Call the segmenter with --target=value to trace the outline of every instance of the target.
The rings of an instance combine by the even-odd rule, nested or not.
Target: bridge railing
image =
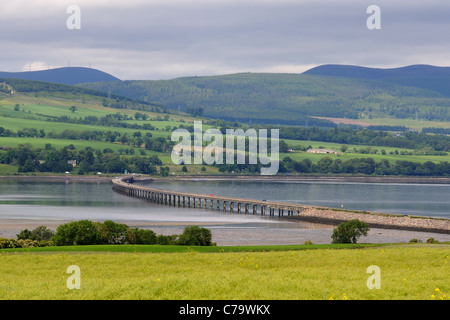
[[[119,193],[132,197],[134,197],[161,204],[170,205],[176,205],[185,207],[202,208],[200,207],[247,214],[251,212],[255,214],[267,215],[274,216],[278,210],[278,216],[282,216],[286,213],[287,216],[297,215],[302,211],[311,207],[304,205],[242,198],[200,194],[159,189],[149,186],[136,185],[134,177],[120,177],[113,180],[113,190]]]

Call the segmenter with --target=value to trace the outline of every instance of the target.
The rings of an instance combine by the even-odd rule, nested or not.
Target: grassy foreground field
[[[354,248],[334,249],[328,245],[319,249],[293,250],[299,247],[287,247],[283,250],[241,251],[235,248],[198,251],[193,248],[167,248],[169,252],[78,252],[74,251],[26,252],[2,251],[0,255],[0,299],[51,299],[78,299],[97,300],[112,299],[133,300],[137,299],[202,300],[268,299],[275,300],[351,300],[355,299],[368,300],[435,300],[449,299],[450,291],[449,264],[450,244],[417,244],[365,246]],[[67,282],[71,275],[66,269],[73,264],[80,268],[80,289],[68,289]],[[380,289],[369,289],[367,283],[372,274],[367,267],[377,265],[380,271]]]

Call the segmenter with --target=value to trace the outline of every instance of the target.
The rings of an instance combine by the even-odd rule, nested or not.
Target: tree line
[[[15,132],[12,130],[0,127],[0,137],[30,137],[56,139],[75,140],[101,141],[110,143],[119,142],[125,145],[133,146],[139,148],[143,148],[158,152],[168,152],[175,144],[167,138],[161,137],[152,137],[152,133],[146,132],[144,136],[139,130],[130,134],[126,133],[122,134],[116,131],[110,131],[84,130],[80,131],[68,129],[58,133],[53,131],[47,132],[43,129],[27,128],[20,129]]]
[[[47,143],[44,148],[33,148],[29,145],[21,145],[16,148],[8,150],[0,150],[0,163],[6,164],[10,164],[18,166],[18,172],[44,172],[59,173],[70,172],[77,168],[78,175],[93,172],[120,173],[129,172],[133,172],[145,174],[158,174],[157,166],[162,166],[162,162],[156,155],[150,156],[139,156],[125,157],[106,149],[102,151],[87,147],[83,149],[77,149],[72,145],[67,146],[58,150]],[[165,168],[160,168],[160,174],[168,175],[168,170]]]
[[[412,149],[420,149],[428,146],[437,151],[450,151],[450,137],[445,135],[430,135],[425,133],[411,132],[405,132],[399,135],[383,131],[369,130],[362,129],[358,130],[347,128],[341,128],[335,127],[334,129],[324,130],[314,127],[307,128],[303,127],[281,127],[279,130],[280,139],[308,140],[346,144],[379,146]],[[273,125],[271,128],[276,129]]]
[[[186,227],[181,234],[165,235],[158,235],[150,229],[132,228],[127,225],[108,220],[101,222],[86,220],[80,220],[58,225],[56,232],[43,225],[31,230],[25,229],[20,231],[17,235],[17,239],[0,238],[0,249],[7,248],[34,247],[57,246],[92,245],[121,245],[125,244],[152,245],[179,245],[202,246],[213,246],[217,245],[212,241],[212,235],[209,229],[193,226]]]
[[[446,161],[438,163],[428,161],[423,163],[408,161],[399,161],[391,162],[385,159],[376,162],[373,158],[358,158],[343,160],[338,158],[334,160],[330,157],[325,156],[316,163],[314,163],[309,159],[305,159],[298,161],[293,160],[289,157],[285,157],[279,164],[279,173],[286,174],[348,174],[371,175],[377,175],[427,176],[450,176],[450,163]],[[223,164],[218,166],[220,172],[227,173],[239,173],[256,174],[260,172],[261,164]]]

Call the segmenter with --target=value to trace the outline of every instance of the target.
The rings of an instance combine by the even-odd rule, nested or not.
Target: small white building
[[[77,163],[77,160],[68,160],[67,162],[68,164],[74,166],[72,167],[76,167]]]
[[[338,154],[340,153],[336,150],[330,149],[308,149],[307,152],[312,153],[329,154]]]

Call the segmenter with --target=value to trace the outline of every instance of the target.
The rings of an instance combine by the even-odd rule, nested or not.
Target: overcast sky
[[[227,74],[241,72],[267,72],[300,73],[320,64],[347,64],[374,67],[394,67],[418,64],[450,66],[450,1],[445,0],[272,0],[16,0],[3,1],[0,13],[1,30],[0,71],[26,71],[68,66],[92,67],[112,74],[123,80],[164,79],[186,76]],[[378,5],[381,10],[381,29],[369,30],[365,24],[370,15],[366,11],[370,5]],[[71,14],[66,12],[69,5],[77,5],[80,9],[81,29],[70,30],[66,23]]]

